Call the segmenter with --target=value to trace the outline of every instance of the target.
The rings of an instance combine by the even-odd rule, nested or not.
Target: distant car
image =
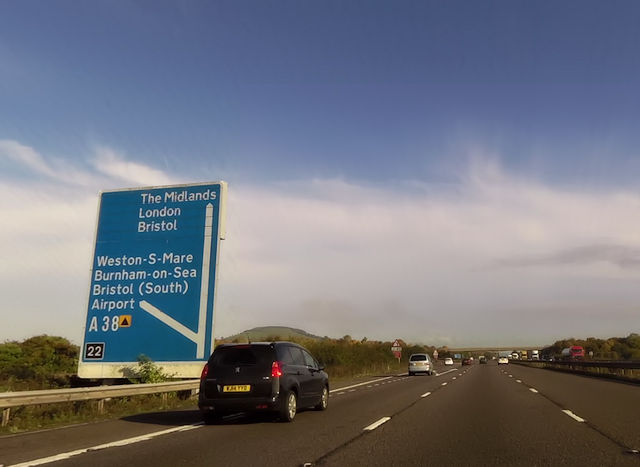
[[[504,364],[508,364],[509,362],[508,358],[506,357],[499,357],[498,360],[498,365]]]
[[[487,359],[483,356],[480,356],[479,359],[479,363],[481,364],[485,364],[487,363]]]
[[[220,420],[226,414],[241,412],[271,412],[279,415],[280,419],[287,422],[293,421],[298,408],[313,407],[317,410],[324,410],[328,407],[329,391],[329,379],[323,368],[306,349],[299,345],[289,342],[264,342],[245,344],[222,344],[217,347],[204,367],[201,375],[198,405],[206,424]]]
[[[452,358],[445,358],[444,363],[445,366],[449,366],[454,365],[454,363]]]
[[[462,361],[462,365],[471,365],[472,363],[472,362],[471,358],[463,358]]]
[[[409,376],[413,376],[417,373],[425,373],[429,375],[433,375],[433,365],[431,359],[428,354],[419,353],[421,354],[412,354],[409,359],[408,368],[408,372]]]

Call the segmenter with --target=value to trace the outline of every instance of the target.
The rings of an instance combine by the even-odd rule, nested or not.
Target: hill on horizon
[[[294,338],[301,339],[308,339],[319,340],[324,338],[322,337],[311,334],[303,330],[284,326],[260,326],[239,333],[231,336],[221,338],[220,341],[230,342],[234,340],[242,341],[261,341],[268,340],[267,338],[277,337],[283,340]]]

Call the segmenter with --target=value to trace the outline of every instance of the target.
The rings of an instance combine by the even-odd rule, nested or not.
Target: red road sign
[[[397,359],[399,359],[401,358],[401,354],[402,348],[400,344],[399,340],[396,339],[393,343],[391,349],[392,352]]]

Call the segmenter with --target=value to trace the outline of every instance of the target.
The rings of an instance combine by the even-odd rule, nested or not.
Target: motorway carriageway
[[[0,465],[102,466],[139,465],[165,466],[184,465],[230,466],[377,465],[383,466],[442,465],[640,465],[640,386],[514,365],[499,366],[491,362],[450,369],[441,366],[438,376],[393,376],[333,389],[327,412],[300,411],[293,423],[278,423],[267,417],[248,417],[240,414],[227,417],[221,425],[203,426],[196,410],[144,414],[121,419],[25,434],[0,437]]]

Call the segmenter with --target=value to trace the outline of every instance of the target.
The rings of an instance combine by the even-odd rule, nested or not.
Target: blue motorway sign
[[[144,355],[161,364],[168,373],[183,377],[199,376],[200,369],[212,351],[214,335],[214,311],[219,242],[224,236],[224,203],[226,195],[226,182],[130,189],[101,192],[84,337],[78,372],[80,377],[124,377],[140,355]]]

